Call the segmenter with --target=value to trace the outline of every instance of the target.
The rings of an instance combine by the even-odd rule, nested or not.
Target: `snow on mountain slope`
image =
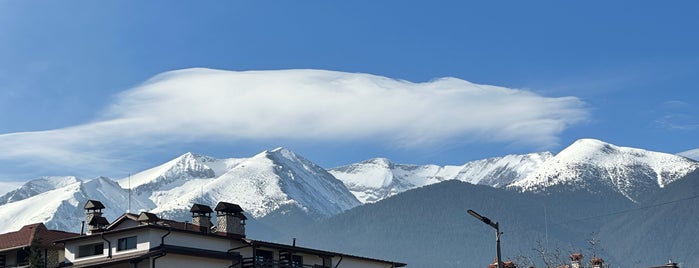
[[[371,203],[414,188],[454,179],[476,184],[488,185],[494,187],[503,187],[515,180],[524,177],[535,170],[547,159],[553,156],[549,152],[520,155],[511,155],[468,162],[461,166],[413,165],[395,164],[384,158],[377,158],[346,166],[330,169],[329,172],[342,181],[358,199],[364,203]]]
[[[0,233],[17,230],[24,225],[39,222],[44,222],[48,228],[64,230],[74,232],[80,232],[80,222],[86,219],[83,207],[87,200],[94,199],[102,201],[107,207],[104,216],[111,220],[127,211],[129,205],[127,192],[116,183],[108,178],[101,177],[86,181],[75,180],[71,183],[65,180],[55,188],[21,200],[0,205]],[[131,201],[132,209],[141,209],[144,205],[136,201]]]
[[[553,157],[544,162],[539,169],[525,178],[512,183],[510,187],[525,191],[542,192],[551,187],[564,187],[574,190],[584,189],[593,192],[611,190],[620,193],[632,201],[636,202],[646,194],[653,192],[699,168],[699,162],[675,155],[617,146],[593,139],[580,139]]]
[[[249,213],[255,217],[262,217],[282,207],[289,205],[294,205],[299,207],[310,215],[323,217],[336,214],[360,204],[341,182],[321,168],[309,161],[284,148],[279,148],[271,151],[266,151],[240,162],[224,174],[214,179],[205,179],[193,181],[174,188],[169,192],[161,192],[159,198],[170,202],[156,202],[158,206],[153,212],[163,212],[188,209],[194,201],[212,203],[220,201],[226,201],[239,204]]]
[[[498,188],[503,188],[515,181],[523,178],[539,169],[545,161],[546,161],[554,156],[549,152],[544,152],[540,153],[534,153],[519,155],[509,155],[502,157],[497,157],[469,162],[462,166],[461,169],[454,179],[475,184],[487,185]]]
[[[346,166],[334,168],[329,170],[331,174],[343,182],[352,193],[363,203],[372,203],[402,192],[415,188],[439,182],[445,179],[436,175],[444,168],[434,165],[427,165],[423,166],[413,165],[401,165],[395,164],[384,158],[377,158]],[[446,167],[446,169],[452,170],[454,167]],[[454,169],[453,173],[459,172]]]
[[[168,162],[156,167],[140,172],[129,177],[118,180],[119,185],[123,188],[130,188],[138,194],[145,193],[149,193],[154,190],[164,190],[168,187],[172,188],[180,185],[188,180],[196,178],[212,178],[216,176],[216,171],[204,163],[212,164],[218,161],[209,157],[195,155],[191,153],[186,153]],[[221,164],[216,165],[216,167],[221,168]]]
[[[46,177],[42,177],[28,181],[16,189],[8,192],[4,195],[0,197],[0,205],[25,199],[42,193],[69,185],[79,181],[79,179],[73,176],[48,176]]]

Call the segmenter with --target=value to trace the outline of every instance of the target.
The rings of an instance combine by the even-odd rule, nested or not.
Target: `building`
[[[65,259],[58,267],[103,267],[107,268],[186,267],[222,267],[245,268],[279,267],[348,268],[389,268],[406,266],[406,264],[296,246],[248,239],[245,234],[245,224],[246,218],[241,207],[235,204],[219,202],[213,211],[208,205],[195,204],[191,207],[192,219],[191,223],[161,219],[154,214],[146,212],[135,214],[125,213],[111,223],[102,218],[103,205],[99,201],[89,200],[85,206],[87,217],[87,230],[86,234],[58,240],[65,248]],[[217,225],[212,224],[211,215],[214,211]]]
[[[514,268],[518,267],[511,261],[503,261],[505,262],[501,262],[503,268]],[[493,263],[487,266],[487,268],[498,268],[497,258]]]
[[[43,222],[23,226],[20,230],[3,234],[0,234],[0,268],[13,267],[29,267],[31,263],[35,267],[56,267],[60,261],[64,260],[64,251],[63,247],[52,244],[56,240],[76,236],[79,234],[47,229]]]
[[[662,266],[658,266],[650,267],[651,268],[679,268],[678,264],[676,263],[671,262],[673,261],[669,261],[668,264]]]

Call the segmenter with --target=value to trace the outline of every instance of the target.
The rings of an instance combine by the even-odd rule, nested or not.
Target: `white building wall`
[[[65,259],[73,263],[86,260],[90,260],[99,258],[107,256],[108,252],[107,246],[104,240],[101,239],[99,235],[92,235],[94,236],[76,241],[70,241],[65,244]],[[91,244],[100,243],[100,242],[104,243],[104,250],[102,255],[96,255],[84,257],[77,258],[78,248],[81,246]]]
[[[173,245],[189,247],[208,250],[225,251],[231,248],[231,241],[228,239],[221,238],[193,233],[186,233],[174,231],[164,238],[164,243],[167,245]],[[149,241],[153,248],[161,244],[161,239],[168,231],[166,230],[152,229]]]

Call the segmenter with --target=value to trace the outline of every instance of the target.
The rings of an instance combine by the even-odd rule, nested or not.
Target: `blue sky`
[[[266,149],[284,146],[327,168],[384,156],[398,163],[427,164],[459,164],[488,157],[548,150],[555,153],[579,138],[594,138],[619,145],[673,153],[699,148],[698,82],[699,78],[699,5],[691,1],[576,2],[550,1],[489,2],[485,1],[345,1],[0,1],[0,152],[0,181],[20,181],[44,175],[108,176],[118,178],[151,167],[189,151],[219,157],[248,157]],[[254,91],[247,109],[224,107],[212,122],[206,108],[238,94],[227,81],[205,92],[198,85],[208,72],[228,71],[233,76],[252,70],[269,70],[260,77],[240,82],[256,86],[278,78],[279,70],[310,69],[334,71],[334,77],[357,78],[356,73],[397,82],[385,87],[368,88],[368,95],[352,95],[353,88],[368,85],[348,83],[339,96],[353,101],[335,103],[332,85],[320,78],[306,93],[294,91],[310,84],[288,82],[282,91]],[[453,77],[454,97],[432,98],[444,77]],[[158,83],[189,81],[179,89],[155,94]],[[463,80],[487,86],[483,98],[476,97]],[[148,115],[154,124],[113,124]],[[198,124],[161,124],[185,117]],[[324,95],[331,108],[307,100]],[[287,102],[289,110],[267,109]],[[217,131],[218,123],[234,131]],[[345,126],[364,118],[356,127]],[[239,125],[226,126],[231,119]]]

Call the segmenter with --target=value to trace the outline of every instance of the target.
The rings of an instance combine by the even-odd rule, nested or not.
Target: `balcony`
[[[252,258],[243,258],[239,267],[244,268],[330,268],[329,266],[325,266],[316,264],[312,265],[310,264],[305,264],[293,263],[289,261],[282,261],[265,259],[263,260]]]

